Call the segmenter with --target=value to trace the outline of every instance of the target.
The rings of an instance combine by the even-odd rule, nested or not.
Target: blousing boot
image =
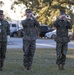
[[[0,61],[0,71],[2,71],[2,63]]]
[[[64,65],[61,64],[61,65],[60,69],[63,70],[64,70]]]
[[[0,71],[4,70],[2,69],[3,67],[3,61],[0,61]]]
[[[58,66],[58,70],[60,70],[60,63]]]

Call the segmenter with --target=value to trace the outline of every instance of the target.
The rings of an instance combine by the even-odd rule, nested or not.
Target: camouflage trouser
[[[23,43],[23,50],[24,54],[23,65],[26,67],[31,67],[32,65],[33,57],[35,52],[36,46],[36,40],[24,40]]]
[[[3,67],[3,63],[5,58],[6,52],[7,43],[5,42],[0,42],[0,67]]]
[[[57,58],[56,63],[57,65],[61,64],[64,65],[65,64],[66,56],[68,48],[68,43],[58,43],[57,41],[56,46],[57,44],[56,48]]]

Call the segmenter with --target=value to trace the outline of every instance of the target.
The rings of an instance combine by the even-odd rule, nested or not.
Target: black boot
[[[60,70],[64,70],[64,65],[61,64]]]
[[[58,70],[60,70],[60,63],[58,66]]]
[[[3,65],[3,62],[0,62],[0,71],[4,70],[2,69]]]
[[[31,66],[29,64],[26,68],[27,70],[31,70]]]
[[[0,71],[2,71],[2,65],[0,61]]]
[[[0,71],[2,71],[2,67],[0,67]]]

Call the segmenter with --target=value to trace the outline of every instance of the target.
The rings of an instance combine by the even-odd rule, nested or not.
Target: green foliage
[[[0,9],[2,7],[4,3],[1,1],[0,2]]]
[[[18,0],[18,3],[16,4],[21,3],[22,3],[26,5],[28,9],[29,8],[30,8],[34,11],[37,12],[39,16],[38,17],[39,22],[41,22],[43,24],[52,25],[54,16],[56,16],[57,17],[59,13],[60,9],[62,9],[62,8],[67,11],[68,10],[71,11],[68,9],[67,8],[67,6],[70,6],[74,4],[74,0]],[[57,11],[58,11],[58,12],[57,13]]]

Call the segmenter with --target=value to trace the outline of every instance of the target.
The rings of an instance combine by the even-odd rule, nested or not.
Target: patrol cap
[[[30,9],[26,9],[26,13],[32,13],[32,10]]]
[[[0,15],[3,15],[3,10],[0,10]]]

